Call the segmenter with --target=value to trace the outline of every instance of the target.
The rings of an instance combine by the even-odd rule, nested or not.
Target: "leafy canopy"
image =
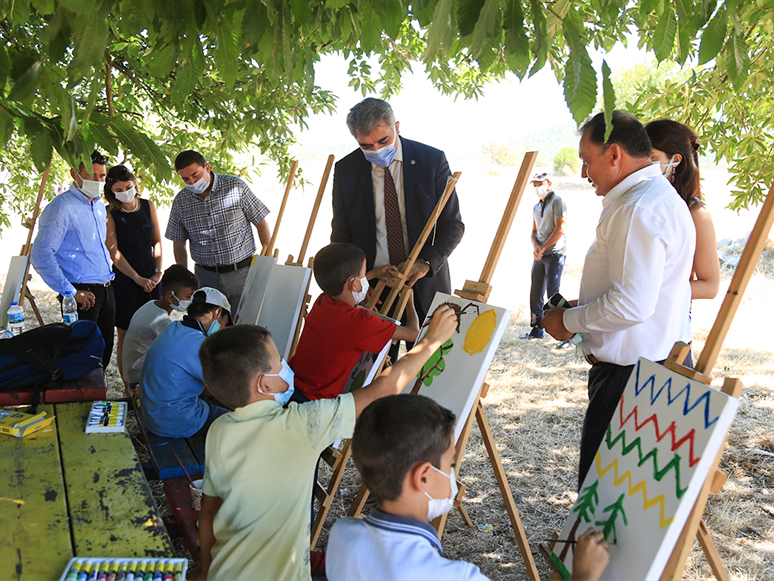
[[[640,44],[661,60],[705,64],[718,79],[699,100],[717,120],[717,146],[722,149],[727,109],[740,107],[750,115],[771,116],[771,109],[762,112],[752,99],[768,92],[771,74],[749,75],[769,59],[772,30],[771,5],[767,0],[732,1],[702,0],[415,0],[125,0],[0,0],[0,166],[13,176],[4,193],[16,193],[15,209],[27,211],[41,170],[50,165],[58,178],[67,166],[85,160],[95,146],[109,153],[116,162],[129,158],[141,176],[159,193],[172,184],[171,162],[178,151],[196,147],[217,167],[234,171],[232,155],[253,146],[285,168],[294,129],[313,113],[334,111],[336,97],[314,85],[314,67],[324,53],[340,53],[350,60],[351,85],[366,94],[377,91],[387,97],[400,91],[402,75],[419,60],[438,90],[466,98],[478,97],[485,82],[512,72],[521,79],[549,65],[563,84],[566,102],[578,124],[594,110],[600,83],[603,108],[609,118],[615,101],[610,68],[603,62],[600,79],[591,64],[590,49],[607,51],[636,31]],[[733,150],[738,154],[756,150],[757,136],[751,132],[750,143]],[[652,105],[649,110],[668,114],[673,101]],[[0,210],[0,222],[5,219],[7,198]]]

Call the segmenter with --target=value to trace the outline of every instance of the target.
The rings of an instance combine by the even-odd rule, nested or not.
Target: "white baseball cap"
[[[231,317],[231,306],[225,295],[215,288],[209,287],[203,287],[194,292],[192,299],[192,303],[204,303],[223,308]]]

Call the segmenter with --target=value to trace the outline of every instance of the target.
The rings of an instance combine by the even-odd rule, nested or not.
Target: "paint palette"
[[[100,558],[75,558],[70,560],[61,576],[60,581],[170,581],[185,581],[188,564],[187,559],[173,558],[153,558],[149,559],[133,558],[118,558],[114,559]]]

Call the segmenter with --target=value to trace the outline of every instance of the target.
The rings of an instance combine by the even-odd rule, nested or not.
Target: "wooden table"
[[[90,373],[80,378],[63,382],[57,386],[48,389],[42,392],[40,402],[51,404],[102,400],[106,399],[106,385],[103,368],[97,367]],[[12,406],[31,405],[35,388],[24,387],[11,391],[0,392],[0,406]]]
[[[57,416],[52,426],[25,438],[0,436],[0,569],[0,579],[57,579],[71,557],[174,557],[172,545],[129,437],[127,433],[85,434],[84,429],[91,402],[39,406],[39,410]]]

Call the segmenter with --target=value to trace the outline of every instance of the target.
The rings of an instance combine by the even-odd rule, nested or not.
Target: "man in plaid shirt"
[[[268,244],[271,237],[270,227],[265,219],[269,212],[268,208],[256,197],[245,181],[237,177],[226,175],[216,175],[200,153],[188,149],[177,156],[175,162],[176,171],[186,185],[176,196],[173,202],[165,237],[173,241],[175,262],[187,268],[188,260],[186,241],[190,241],[190,252],[195,264],[195,273],[201,285],[213,287],[221,291],[228,299],[231,304],[238,304],[249,270],[252,257],[256,249],[251,223],[255,225],[261,244]]]

